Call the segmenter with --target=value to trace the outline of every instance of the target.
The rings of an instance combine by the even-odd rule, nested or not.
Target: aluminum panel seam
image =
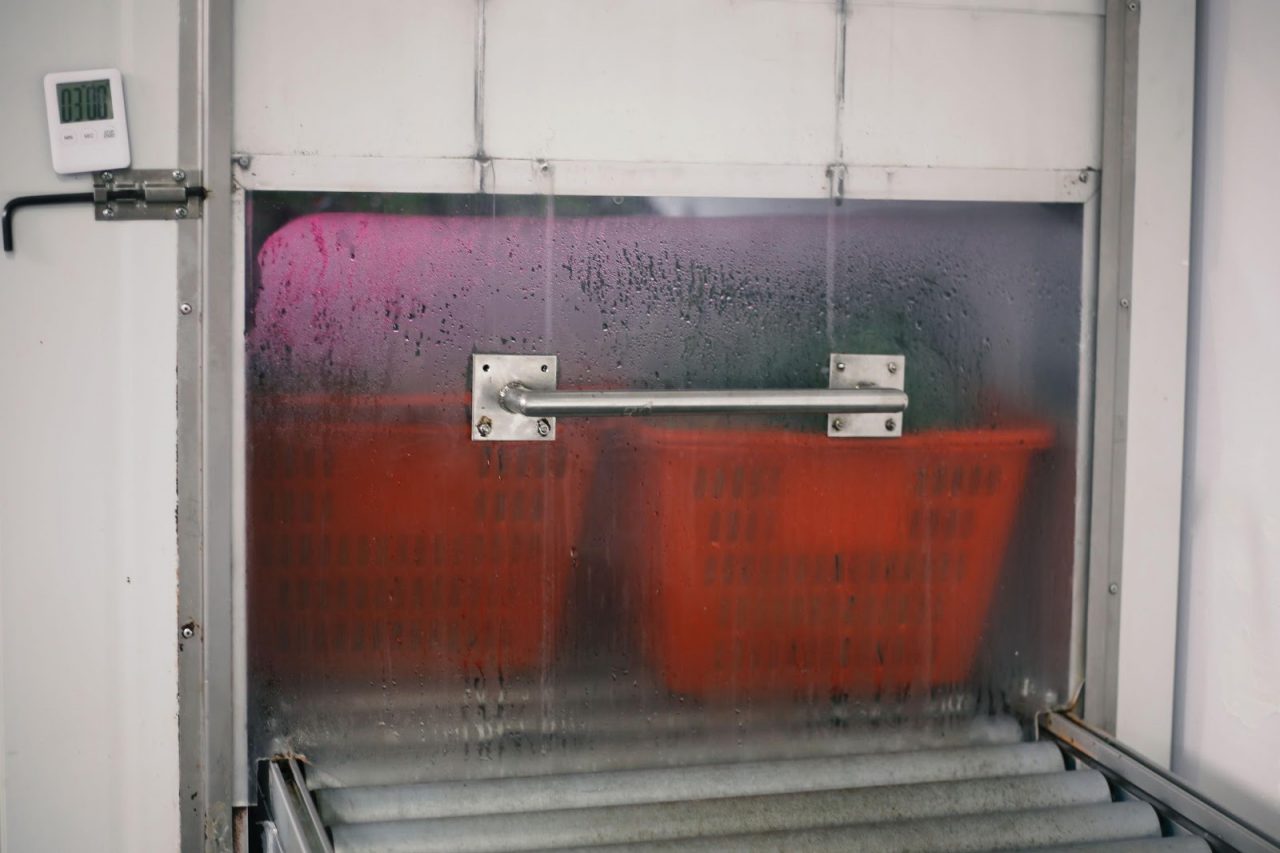
[[[1098,171],[1086,166],[1076,169],[1020,169],[925,167],[815,163],[801,164],[559,160],[459,157],[389,158],[262,154],[246,151],[236,153],[237,180],[245,190],[492,193],[501,195],[546,194],[546,169],[554,169],[557,195],[622,195],[812,199],[830,199],[832,191],[829,173],[833,166],[843,166],[843,198],[851,200],[1027,201],[1049,203],[1086,203],[1098,193]]]
[[[1099,218],[1098,274],[1093,445],[1087,626],[1085,644],[1085,715],[1105,729],[1115,726],[1120,578],[1123,537],[1124,486],[1129,338],[1129,307],[1132,267],[1133,203],[1139,4],[1122,0],[1109,0],[1106,24],[1106,66],[1104,78],[1103,173]]]
[[[180,13],[179,150],[182,163],[202,170],[209,192],[203,220],[179,224],[178,310],[181,315],[178,336],[178,602],[176,637],[179,659],[179,739],[181,838],[183,850],[230,851],[235,841],[233,806],[238,802],[234,766],[245,759],[235,751],[231,580],[229,547],[231,537],[229,393],[232,359],[230,296],[232,284],[230,145],[232,3],[228,0],[183,0]]]

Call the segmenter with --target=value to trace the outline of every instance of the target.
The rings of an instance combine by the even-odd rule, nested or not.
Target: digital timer
[[[115,69],[99,69],[86,71],[50,73],[43,78],[54,172],[68,174],[125,168],[131,163],[121,73]]]

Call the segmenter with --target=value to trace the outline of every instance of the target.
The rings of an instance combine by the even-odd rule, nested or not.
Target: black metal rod
[[[12,198],[4,205],[3,212],[0,216],[0,230],[2,234],[4,252],[9,253],[14,250],[13,233],[13,216],[19,208],[77,203],[91,203],[95,200],[92,192],[50,194],[23,196]]]

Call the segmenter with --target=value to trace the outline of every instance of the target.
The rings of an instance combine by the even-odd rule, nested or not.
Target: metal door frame
[[[178,610],[175,631],[179,644],[179,796],[181,845],[184,851],[229,851],[244,832],[244,810],[235,811],[236,717],[243,709],[243,690],[236,690],[240,672],[233,647],[232,521],[230,463],[234,457],[231,353],[239,346],[231,331],[233,278],[230,179],[232,59],[232,0],[181,0],[179,43],[179,155],[183,164],[199,163],[210,195],[201,220],[179,223],[177,290],[180,314],[177,348]]]
[[[519,160],[453,159],[373,163],[331,158],[238,154],[232,150],[232,0],[181,0],[179,153],[183,164],[199,164],[210,192],[203,219],[179,224],[178,301],[193,308],[182,315],[178,335],[178,607],[180,799],[183,850],[231,850],[234,838],[244,838],[248,777],[246,765],[242,561],[236,553],[243,503],[237,471],[243,464],[242,336],[243,206],[245,189],[327,188],[445,192],[568,193],[605,186],[615,193],[680,194],[679,181],[687,181],[691,165]],[[1119,582],[1124,514],[1125,425],[1128,400],[1129,299],[1132,269],[1138,3],[1107,0],[1103,180],[1090,170],[906,169],[893,167],[701,166],[703,194],[826,197],[841,191],[844,197],[1076,202],[1083,204],[1081,381],[1075,574],[1072,625],[1072,684],[1089,683],[1086,717],[1107,730],[1115,727],[1119,596],[1107,590]]]

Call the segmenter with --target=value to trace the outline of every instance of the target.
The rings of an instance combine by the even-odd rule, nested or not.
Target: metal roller
[[[898,820],[1107,803],[1111,796],[1105,778],[1094,770],[1028,776],[929,783],[806,793],[604,807],[367,824],[338,824],[331,826],[339,849],[383,849],[443,853],[484,853],[672,840],[676,839],[799,830],[873,823],[892,815]]]
[[[589,847],[560,847],[542,848],[604,853],[735,851],[739,853],[773,853],[783,849],[797,853],[973,853],[995,849],[1032,848],[1063,844],[1159,837],[1160,825],[1153,809],[1145,803],[1129,802],[1016,812],[1000,812],[793,831],[742,834]],[[437,849],[431,846],[432,839],[416,824],[392,823],[333,828],[335,853],[409,853]]]
[[[444,817],[721,798],[1049,773],[1064,770],[1063,756],[1057,747],[1046,742],[1013,745],[932,750],[871,755],[636,770],[539,777],[322,790],[315,792],[322,818],[328,823],[422,819]]]
[[[661,725],[648,732],[619,736],[590,737],[584,748],[548,753],[529,740],[537,735],[522,736],[523,746],[504,749],[498,768],[489,760],[458,760],[457,752],[469,743],[473,749],[495,740],[484,738],[485,730],[468,731],[462,726],[424,744],[407,744],[388,733],[375,745],[365,738],[353,737],[334,744],[301,740],[276,745],[273,752],[306,754],[310,760],[307,783],[312,790],[373,785],[405,785],[451,780],[575,773],[673,766],[887,753],[922,750],[1013,744],[1022,741],[1021,727],[1009,717],[971,722],[897,726],[888,725],[836,730],[803,727],[752,730],[750,738],[743,740],[732,730],[671,729]],[[452,753],[449,760],[440,760],[445,751]]]
[[[1060,846],[1048,848],[1027,848],[1020,853],[1212,853],[1211,848],[1204,839],[1193,836],[1163,838]]]

